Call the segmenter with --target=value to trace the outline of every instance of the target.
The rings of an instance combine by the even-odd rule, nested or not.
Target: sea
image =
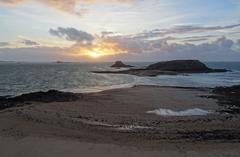
[[[113,63],[56,63],[37,63],[15,62],[0,62],[0,96],[15,96],[26,93],[41,91],[46,91],[52,89],[63,91],[82,93],[97,92],[110,89],[131,87],[135,85],[146,85],[169,86],[194,87],[205,87],[228,86],[236,85],[240,84],[240,62],[205,62],[210,68],[224,68],[232,71],[221,73],[211,73],[193,74],[172,76],[164,75],[160,75],[156,77],[140,77],[131,75],[119,74],[95,74],[90,71],[107,70],[124,70],[122,69],[114,69],[109,66]],[[137,68],[142,68],[152,63],[141,62],[143,63],[133,63],[127,63],[133,65]]]

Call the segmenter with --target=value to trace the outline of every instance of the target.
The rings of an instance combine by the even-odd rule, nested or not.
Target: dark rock
[[[61,102],[76,101],[80,97],[76,95],[76,94],[68,92],[62,92],[55,90],[50,90],[46,92],[39,91],[41,92],[36,92],[27,94],[23,94],[20,96],[19,96],[12,98],[14,101],[23,102],[28,101],[45,102]]]
[[[204,72],[212,72],[217,71],[215,72],[227,71],[224,69],[212,69],[208,67],[203,63],[198,60],[175,60],[171,61],[168,61],[160,62],[150,65],[145,69],[150,70],[157,70],[168,71],[183,72],[187,73]]]
[[[195,131],[183,132],[179,132],[179,133],[181,136],[181,138],[186,139],[197,141],[217,141],[215,140],[222,141],[240,141],[240,134],[239,130],[235,130],[231,129],[232,130],[219,130]]]
[[[236,86],[226,87],[218,87],[214,88],[213,92],[220,94],[230,95],[235,96],[240,98],[240,85],[234,85]]]
[[[240,85],[234,85],[236,86],[226,87],[217,87],[213,89],[213,93],[216,94],[215,99],[217,99],[219,104],[224,108],[219,112],[234,114],[240,114]]]
[[[27,103],[24,102],[42,102],[46,103],[55,102],[67,102],[74,101],[78,100],[81,96],[80,94],[76,94],[68,92],[62,92],[55,90],[50,90],[46,92],[39,91],[41,92],[27,93],[29,94],[22,94],[22,95],[10,98],[8,97],[0,97],[0,109],[3,109],[16,106],[22,106]]]
[[[126,67],[132,67],[134,66],[124,64],[122,61],[116,61],[111,67],[119,68]]]

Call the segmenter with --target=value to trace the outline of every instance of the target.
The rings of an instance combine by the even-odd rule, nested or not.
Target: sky
[[[197,59],[205,61],[240,61],[240,0],[0,0],[0,61],[18,61],[41,62],[62,61],[85,62],[96,62],[122,60],[125,61],[157,61],[179,59]]]

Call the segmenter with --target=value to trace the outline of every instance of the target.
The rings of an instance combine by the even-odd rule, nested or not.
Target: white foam
[[[149,129],[150,127],[145,126],[131,125],[124,125],[126,126],[117,127],[116,130],[123,131],[131,131],[135,129]]]
[[[92,93],[104,91],[114,89],[129,88],[133,87],[136,84],[127,83],[125,84],[113,85],[105,86],[101,86],[87,87],[83,87],[75,89],[70,89],[60,90],[66,92],[81,93]]]
[[[151,111],[147,111],[146,113],[151,114],[155,114],[161,116],[203,116],[207,115],[211,113],[212,112],[201,109],[197,108],[184,110],[182,111],[175,111],[168,109],[160,109],[162,108]]]

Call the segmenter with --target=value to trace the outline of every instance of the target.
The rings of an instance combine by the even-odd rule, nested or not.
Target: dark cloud
[[[38,46],[40,44],[36,42],[31,40],[25,39],[24,39],[20,42],[23,44],[27,46]]]
[[[183,59],[197,59],[207,61],[236,61],[240,60],[240,48],[236,49],[232,48],[237,45],[237,42],[235,42],[229,39],[227,39],[223,37],[211,42],[205,42],[201,44],[197,44],[199,45],[184,43],[186,44],[169,43],[162,41],[156,42],[153,46],[148,48],[152,50],[148,52],[150,53],[141,53],[137,55],[128,55],[125,59],[136,61],[155,61],[162,60]]]
[[[216,35],[207,35],[203,36],[192,36],[177,38],[177,39],[183,42],[196,42],[203,41],[207,41],[211,38],[215,38],[219,36]]]
[[[179,33],[194,32],[200,32],[211,31],[220,30],[231,29],[237,27],[239,27],[240,25],[240,24],[233,24],[235,25],[219,26],[211,26],[207,27],[203,26],[188,26],[190,25],[183,26],[185,25],[181,26],[176,26],[171,29],[170,29],[165,32],[170,33]]]
[[[175,44],[177,43],[168,44],[163,47],[161,45],[157,51],[151,52],[156,56],[160,56],[163,58],[172,59],[176,58],[180,59],[187,58],[192,58],[206,60],[236,60],[240,58],[240,54],[239,50],[233,50],[233,46],[237,43],[233,41],[224,37],[222,37],[212,42],[207,42],[200,44],[197,45],[193,44],[187,44],[189,43],[183,44]]]
[[[212,43],[219,46],[220,46],[224,48],[231,48],[233,46],[234,42],[231,40],[226,38],[226,37],[222,37],[218,39],[214,42]]]
[[[10,44],[11,43],[5,42],[0,42],[0,47],[9,46]]]
[[[161,39],[153,40],[145,40],[137,38],[131,38],[120,36],[116,37],[113,37],[106,39],[112,42],[116,42],[121,48],[127,50],[129,53],[129,57],[132,54],[139,54],[133,56],[142,56],[142,60],[144,60],[145,56],[152,57],[150,60],[152,59],[154,60],[158,58],[166,59],[183,58],[197,58],[205,60],[223,60],[227,59],[231,60],[235,60],[240,57],[240,49],[234,49],[232,48],[239,44],[239,41],[234,42],[233,40],[228,39],[225,37],[221,37],[211,42],[207,40],[201,44],[179,43],[174,42],[171,40],[179,40],[179,38],[169,37]],[[182,39],[186,40],[187,39],[192,41],[197,40],[205,40],[205,37],[201,38],[200,36],[198,37],[186,37]],[[172,42],[168,42],[169,39]],[[206,36],[206,40],[207,38],[209,36]]]
[[[194,26],[188,25],[184,26],[177,26],[167,29],[157,29],[134,35],[132,35],[132,37],[137,38],[147,38],[162,37],[166,35],[173,34],[177,34],[192,33],[196,33],[212,31],[224,30],[231,29],[238,27],[240,27],[240,24],[233,24],[235,25],[219,26],[211,26],[207,27],[203,26]]]
[[[240,50],[240,38],[238,41],[237,39],[236,46],[239,47]]]
[[[90,43],[94,40],[94,36],[86,32],[79,30],[78,30],[74,28],[65,28],[59,27],[55,30],[56,29],[50,29],[49,32],[50,34],[58,37],[65,38],[65,39],[70,41],[74,41],[78,43]]]
[[[198,38],[194,39],[187,39],[181,41],[183,42],[196,42],[205,41],[209,39],[207,38]]]
[[[214,35],[202,35],[198,36],[193,36],[179,37],[169,36],[162,38],[159,39],[169,41],[175,42],[179,42],[179,41],[183,43],[187,43],[191,42],[189,43],[193,42],[193,43],[201,41],[207,41],[212,38],[216,38],[220,36]]]

